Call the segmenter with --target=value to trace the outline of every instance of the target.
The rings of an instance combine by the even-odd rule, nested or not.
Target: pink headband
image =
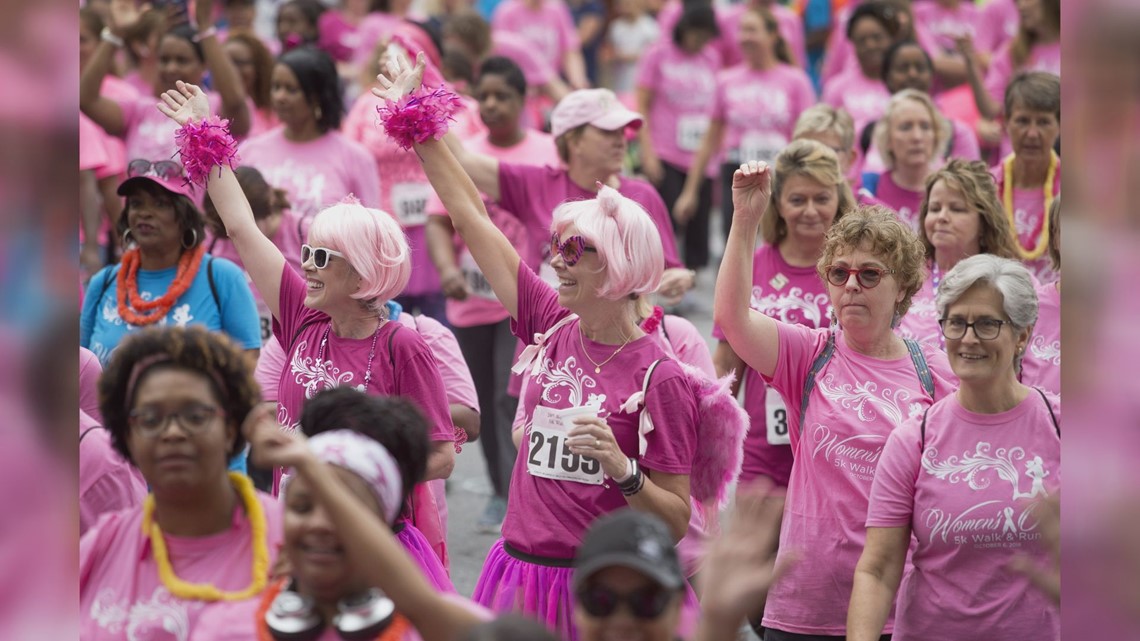
[[[335,430],[321,433],[308,439],[309,447],[320,460],[346,469],[361,477],[369,486],[377,499],[386,522],[391,525],[402,508],[402,484],[398,464],[385,447],[373,439],[350,430]]]

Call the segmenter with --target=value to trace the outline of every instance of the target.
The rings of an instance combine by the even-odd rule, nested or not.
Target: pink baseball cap
[[[627,108],[611,90],[602,88],[577,90],[565,96],[556,106],[551,115],[552,135],[556,138],[577,127],[588,124],[607,131],[623,129],[631,125],[639,128],[642,123],[642,115]]]
[[[127,170],[128,178],[121,183],[117,190],[118,195],[123,196],[134,187],[144,182],[152,182],[173,193],[189,197],[196,201],[193,188],[186,178],[181,164],[172,160],[151,161],[144,159],[136,159],[128,163]]]

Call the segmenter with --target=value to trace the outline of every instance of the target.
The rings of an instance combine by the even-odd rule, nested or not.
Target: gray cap
[[[629,508],[624,508],[598,518],[589,528],[575,557],[574,563],[573,588],[578,591],[586,579],[598,571],[609,567],[618,566],[630,568],[647,576],[667,589],[679,589],[684,584],[684,577],[672,537],[665,523],[657,516]]]

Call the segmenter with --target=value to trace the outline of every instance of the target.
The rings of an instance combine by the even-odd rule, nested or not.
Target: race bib
[[[460,256],[459,263],[460,269],[464,276],[468,290],[473,295],[485,299],[498,302],[498,300],[491,286],[475,261],[469,250],[465,248]]]
[[[748,132],[742,136],[738,151],[738,159],[741,163],[755,160],[771,163],[787,144],[787,140],[781,134],[770,132]]]
[[[688,152],[694,152],[699,148],[709,125],[709,117],[704,115],[686,115],[679,118],[677,125],[677,145],[680,150]]]
[[[263,301],[259,301],[257,305],[260,327],[261,344],[264,345],[272,336],[272,316],[267,305]]]
[[[578,407],[559,410],[536,406],[533,414],[531,428],[528,435],[529,451],[527,470],[531,475],[550,479],[594,485],[602,485],[604,478],[600,462],[595,459],[571,453],[567,444],[568,432],[573,426],[572,418],[584,415],[597,416],[598,407]]]
[[[391,188],[391,197],[393,212],[405,228],[425,225],[427,219],[426,208],[427,203],[432,193],[432,189],[429,183],[398,183]]]
[[[765,408],[768,443],[772,445],[790,445],[787,407],[781,394],[775,389],[767,386],[766,391]]]

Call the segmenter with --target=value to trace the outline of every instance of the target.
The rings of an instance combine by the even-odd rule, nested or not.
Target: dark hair
[[[1005,119],[1009,119],[1012,114],[1012,110],[1016,103],[1020,102],[1026,109],[1054,114],[1059,122],[1061,115],[1061,84],[1058,76],[1049,72],[1037,71],[1023,71],[1014,75],[1006,87],[1003,106]]]
[[[250,98],[259,109],[268,109],[271,105],[272,74],[274,63],[274,56],[259,37],[247,32],[235,32],[228,35],[226,42],[238,42],[248,47],[252,56],[252,61],[255,68],[255,79]]]
[[[910,39],[904,39],[893,43],[889,46],[884,55],[880,76],[884,83],[886,83],[892,65],[895,59],[901,50],[907,47],[913,47],[918,49],[923,55],[932,73],[934,68],[932,59],[930,55],[917,41]]]
[[[680,48],[684,33],[688,31],[705,31],[711,34],[714,39],[720,35],[720,30],[716,20],[715,13],[710,4],[687,4],[684,8],[672,31],[672,42]]]
[[[467,54],[456,48],[451,48],[444,51],[441,56],[440,69],[443,74],[450,80],[463,81],[469,85],[474,82],[474,76],[475,72],[473,62]]]
[[[518,614],[506,613],[499,616],[492,620],[481,623],[472,628],[462,637],[462,641],[558,641],[558,637],[545,626],[532,619]]]
[[[171,36],[182,39],[192,46],[198,59],[201,63],[205,64],[205,55],[201,43],[194,39],[199,34],[196,29],[188,24],[184,23],[172,27],[168,29],[163,33],[162,38]]]
[[[125,459],[133,463],[128,446],[128,418],[132,407],[126,406],[136,390],[150,373],[163,369],[176,369],[196,373],[207,379],[226,416],[226,420],[236,429],[228,457],[244,449],[245,443],[240,427],[247,415],[260,401],[260,389],[254,378],[252,364],[244,349],[226,334],[210,331],[201,326],[175,327],[164,326],[141,329],[127,335],[115,350],[98,383],[100,409],[105,427],[110,433],[113,446]],[[149,356],[164,355],[170,358],[149,366],[133,377],[135,366]]]
[[[450,16],[443,25],[443,33],[454,36],[472,50],[477,58],[486,55],[492,47],[491,25],[478,12],[472,9],[461,9]]]
[[[332,58],[325,52],[313,46],[300,46],[284,53],[278,58],[278,63],[286,66],[293,72],[307,101],[321,109],[317,124],[322,133],[339,129],[344,112],[344,103],[336,66]]]
[[[897,36],[900,26],[897,17],[897,11],[895,7],[879,0],[872,0],[856,7],[848,20],[845,33],[848,40],[852,39],[853,30],[858,21],[867,18],[874,19],[884,27],[892,39]]]
[[[312,24],[315,30],[318,26],[321,15],[326,11],[326,6],[317,0],[289,0],[286,2],[282,3],[278,9],[278,16],[283,8],[292,6],[300,11],[304,18]]]
[[[79,14],[81,25],[98,36],[100,35],[105,26],[102,16],[89,6],[80,7]]]
[[[261,174],[256,168],[249,166],[240,166],[233,171],[248,201],[255,220],[263,220],[280,208],[278,191],[269,185]],[[214,235],[218,237],[227,237],[224,225],[219,216],[208,192],[203,200],[203,213],[206,223]]]
[[[527,92],[527,85],[525,75],[519,66],[511,59],[501,56],[492,56],[483,61],[477,76],[476,83],[481,82],[484,76],[489,75],[501,76],[508,86],[515,90],[525,99]]]
[[[197,240],[190,248],[195,247],[204,240],[205,221],[200,211],[189,197],[171,192],[153,181],[147,181],[136,188],[148,193],[157,200],[169,203],[174,212],[175,221],[179,228],[182,235],[193,230]],[[120,239],[129,227],[128,215],[129,204],[125,204],[116,224],[116,232]]]
[[[419,409],[409,400],[399,397],[372,396],[347,386],[323,390],[304,404],[300,421],[303,434],[310,436],[333,430],[347,429],[371,438],[383,445],[398,463],[406,502],[415,484],[422,482],[426,474],[429,449],[428,423]]]

